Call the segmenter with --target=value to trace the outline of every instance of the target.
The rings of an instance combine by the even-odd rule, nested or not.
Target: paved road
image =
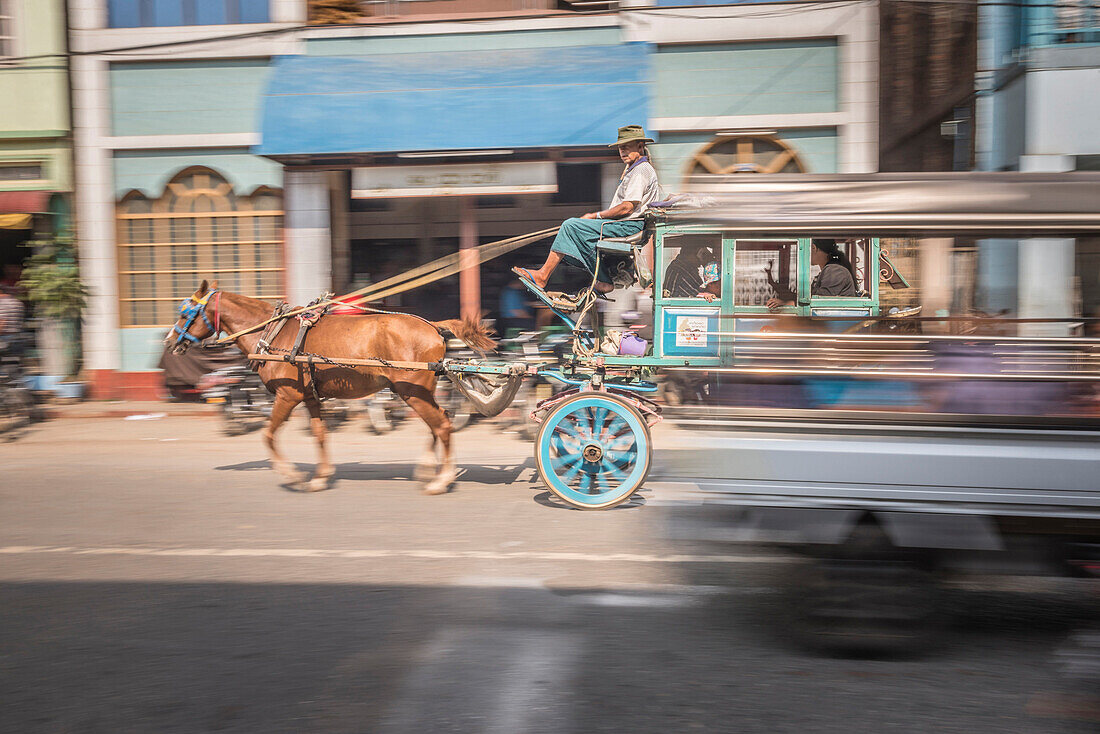
[[[426,438],[416,425],[379,439],[347,426],[332,438],[338,473],[334,489],[317,495],[287,491],[268,468],[256,434],[224,439],[210,417],[169,416],[144,420],[114,418],[53,421],[0,448],[0,726],[2,732],[652,732],[1090,732],[1077,706],[1080,692],[1059,677],[1051,654],[1069,631],[1095,614],[1074,587],[1046,593],[962,593],[952,599],[958,617],[944,645],[901,661],[821,658],[789,642],[780,623],[786,599],[778,590],[791,565],[758,551],[694,547],[663,540],[661,511],[643,500],[609,512],[583,513],[554,504],[535,482],[528,445],[484,426],[457,434],[463,474],[453,494],[425,498],[409,476]],[[289,455],[306,467],[312,460],[311,442],[298,417],[283,436]]]

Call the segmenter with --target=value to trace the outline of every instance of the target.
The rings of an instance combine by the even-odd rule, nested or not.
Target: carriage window
[[[741,240],[736,243],[735,257],[734,306],[765,306],[770,299],[777,298],[782,301],[794,301],[798,283],[798,240],[782,241],[747,241]]]
[[[682,235],[667,235],[663,238],[662,273],[662,294],[664,298],[711,300],[718,300],[721,296],[721,249],[722,242],[720,234],[686,234]]]
[[[857,297],[870,298],[871,290],[871,284],[870,275],[874,270],[870,263],[871,251],[871,238],[860,238],[847,240],[836,240],[839,249],[850,263]],[[820,269],[815,265],[811,265],[810,274],[811,280],[818,276]]]
[[[124,197],[117,207],[116,232],[119,249],[119,272],[122,297],[120,320],[124,326],[157,326],[175,321],[178,301],[190,295],[202,279],[217,280],[224,289],[263,299],[282,298],[282,196],[279,190],[262,187],[248,196],[237,195],[229,182],[211,169],[197,167],[183,171],[168,183],[160,199],[148,199],[135,191]]]

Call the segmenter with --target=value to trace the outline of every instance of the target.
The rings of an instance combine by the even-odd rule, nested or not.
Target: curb
[[[135,406],[107,405],[99,406],[84,404],[72,405],[47,405],[42,408],[46,420],[74,419],[131,418],[135,420],[183,417],[207,417],[216,416],[218,412],[217,406],[201,404],[186,405],[168,404],[161,406]]]

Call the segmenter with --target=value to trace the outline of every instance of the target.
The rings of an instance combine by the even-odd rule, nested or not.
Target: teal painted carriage
[[[608,330],[600,327],[595,308],[597,297],[588,288],[579,299],[563,299],[543,291],[528,281],[524,283],[574,331],[572,353],[560,364],[542,366],[537,374],[563,383],[568,389],[539,405],[533,416],[541,424],[536,438],[535,457],[539,475],[553,493],[570,504],[589,509],[607,508],[627,500],[644,482],[651,464],[653,446],[649,428],[660,420],[660,407],[648,397],[658,389],[651,377],[662,368],[718,369],[734,367],[739,361],[737,334],[771,329],[786,316],[811,317],[833,328],[848,329],[862,318],[879,316],[880,275],[903,284],[881,249],[878,237],[840,238],[837,242],[851,260],[857,295],[852,297],[811,296],[810,236],[764,235],[715,222],[695,221],[683,213],[674,219],[660,213],[651,217],[644,231],[633,237],[601,240],[598,245],[599,257],[609,263],[618,280],[653,287],[653,340],[644,354],[608,354]],[[691,267],[718,269],[718,279],[704,291],[673,294],[665,281],[670,266],[677,257],[691,259]],[[792,304],[769,308],[768,299],[778,297]]]
[[[882,315],[882,287],[909,287],[884,250],[879,237],[996,237],[1075,236],[1100,230],[1100,217],[1095,208],[1100,176],[1089,174],[954,173],[950,174],[788,175],[709,177],[695,186],[696,206],[658,210],[641,233],[631,238],[602,240],[597,248],[619,280],[653,287],[652,342],[644,355],[606,354],[607,331],[599,326],[591,287],[578,299],[561,300],[527,284],[573,331],[572,351],[558,363],[537,366],[537,375],[563,383],[567,389],[537,405],[534,416],[540,424],[534,452],[539,475],[553,493],[573,506],[591,509],[612,507],[627,500],[644,483],[652,462],[651,427],[660,420],[660,408],[650,397],[658,388],[652,377],[661,370],[683,369],[785,379],[862,377],[908,379],[927,379],[929,368],[889,341],[895,336],[850,334],[890,319],[915,317],[918,307]],[[834,297],[812,294],[811,245],[818,238],[833,238],[851,260],[856,296]],[[712,254],[720,273],[710,301],[701,293],[672,295],[665,277],[670,264],[684,252],[702,247]],[[839,355],[822,369],[799,364],[808,337],[817,340],[811,348]],[[847,353],[828,345],[840,333],[867,344]],[[895,356],[890,370],[872,363],[876,347]],[[486,365],[456,365],[454,369],[478,380]],[[514,372],[509,386],[496,388],[504,401],[521,378]],[[773,296],[790,305],[767,307]]]

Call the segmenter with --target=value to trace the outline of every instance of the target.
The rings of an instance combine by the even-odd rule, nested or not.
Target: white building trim
[[[303,39],[317,39],[443,35],[494,33],[520,31],[537,31],[608,27],[619,27],[620,17],[614,13],[594,15],[574,16],[565,15],[530,18],[507,18],[495,19],[473,18],[462,20],[371,25],[367,26],[310,28],[300,34]]]
[[[847,124],[849,116],[842,112],[823,113],[770,114],[758,115],[740,115],[697,117],[674,117],[650,118],[649,127],[658,132],[691,132],[698,131],[779,129],[822,127],[835,127]]]
[[[225,133],[221,134],[177,134],[134,136],[109,136],[99,139],[98,146],[112,150],[145,150],[195,148],[231,148],[248,147],[260,144],[262,137],[261,133]]]

